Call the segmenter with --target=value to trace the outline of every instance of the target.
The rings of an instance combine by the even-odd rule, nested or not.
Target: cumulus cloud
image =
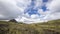
[[[13,19],[23,14],[24,12],[24,10],[28,4],[27,1],[27,0],[26,1],[22,0],[0,0],[0,20],[2,20]],[[20,2],[19,3],[19,1],[20,1]],[[25,4],[25,5],[24,6],[24,4]]]
[[[48,21],[48,20],[55,20],[55,19],[60,19],[60,7],[59,8],[60,4],[59,3],[60,3],[60,0],[49,0],[48,2],[45,3],[45,4],[48,10],[46,10],[45,12],[42,9],[38,9],[38,12],[40,15],[39,15],[36,17],[36,14],[33,14],[33,15],[32,14],[30,19],[31,19],[31,22],[37,22],[37,21],[40,22],[43,21],[44,22],[44,21]],[[33,18],[35,18],[36,17],[37,19],[36,20],[34,19]],[[28,20],[25,20],[28,21]],[[43,3],[44,4],[44,3]],[[41,7],[41,6],[40,7]],[[32,19],[31,18],[32,18]],[[32,19],[33,19],[33,20]],[[38,20],[37,20],[38,19]]]
[[[50,12],[48,16],[45,18],[48,20],[60,19],[60,15],[59,17],[60,13],[60,6],[59,8],[60,4],[59,5],[60,1],[60,0],[51,0],[53,1],[49,2],[47,4],[46,3],[47,9],[51,10],[48,12]]]
[[[47,21],[50,20],[60,19],[60,15],[59,17],[60,13],[60,6],[59,8],[60,4],[59,5],[60,1],[60,0],[49,0],[46,4],[47,9],[50,9],[45,11],[45,12],[41,9],[38,10],[38,12],[40,15],[40,20],[43,20],[43,23],[46,19]],[[41,19],[41,17],[42,17],[42,18]]]
[[[34,0],[34,4],[36,5],[33,6],[31,5],[32,1],[33,0],[0,0],[0,20],[7,20],[16,18],[16,20],[20,22],[30,23],[34,22],[32,23],[41,22],[48,20],[60,19],[60,6],[59,8],[60,4],[59,5],[60,1],[60,0],[49,0],[45,3],[44,4],[43,0]],[[25,11],[31,9],[31,8],[36,9],[38,14],[34,14],[30,15],[28,12],[24,13]],[[42,11],[44,10],[40,8],[44,5],[47,7],[45,8],[49,10],[44,11]],[[32,11],[31,10],[31,12],[32,12]]]
[[[0,19],[11,19],[11,18],[14,18],[18,16],[19,13],[19,10],[13,1],[13,3],[11,1],[8,1],[7,0],[5,1],[5,0],[0,0],[0,15],[2,15],[0,16],[1,17]],[[2,17],[1,16],[2,16]]]

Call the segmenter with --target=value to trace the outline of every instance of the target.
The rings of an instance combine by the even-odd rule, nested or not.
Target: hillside
[[[0,34],[60,34],[60,20],[54,20],[46,22],[42,23],[32,24],[18,23],[12,22],[0,21]]]

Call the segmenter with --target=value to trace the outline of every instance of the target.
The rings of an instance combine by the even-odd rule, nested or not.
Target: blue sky
[[[44,12],[45,10],[46,12],[47,8],[44,4],[41,9],[43,9]]]
[[[42,22],[50,20],[60,19],[60,0],[0,0],[0,20],[6,20],[15,19],[20,22],[21,21],[25,23],[29,22],[29,23]]]
[[[43,2],[48,2],[48,0],[43,0]]]
[[[38,10],[37,6],[34,10],[35,2],[35,0],[30,0],[32,1],[29,7],[27,8],[29,9],[26,9],[25,13],[28,13],[29,15],[36,14],[41,15],[37,12]],[[43,7],[42,5],[40,9],[44,10],[43,11],[44,13],[47,9],[47,8],[44,3]],[[48,2],[48,0],[43,0],[43,3]],[[31,7],[31,8],[30,9],[30,7]]]

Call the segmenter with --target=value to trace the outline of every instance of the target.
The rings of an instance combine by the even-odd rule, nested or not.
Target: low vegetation
[[[0,34],[60,34],[60,20],[54,20],[42,23],[31,24],[27,24],[20,22],[21,23],[17,23],[12,20],[8,21],[9,22],[5,21],[0,21]],[[11,23],[11,21],[12,21],[12,22]]]

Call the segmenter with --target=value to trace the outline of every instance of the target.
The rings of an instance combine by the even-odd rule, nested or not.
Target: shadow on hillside
[[[4,24],[0,24],[0,34],[8,34],[9,30],[8,32],[8,25]]]
[[[60,32],[54,31],[55,30],[44,29],[44,34],[60,34]]]

